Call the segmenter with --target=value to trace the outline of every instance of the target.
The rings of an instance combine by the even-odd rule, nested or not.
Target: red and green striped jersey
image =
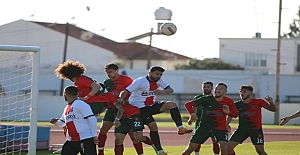
[[[96,81],[91,78],[87,76],[82,75],[78,77],[77,76],[77,80],[74,84],[78,89],[79,97],[84,97],[88,95],[91,91],[92,88],[90,86]],[[108,102],[108,100],[106,96],[103,94],[105,93],[99,90],[96,94],[92,96],[87,100],[85,102],[89,104],[91,103],[100,102]]]
[[[108,92],[110,92],[115,95],[117,96],[119,95],[121,91],[125,90],[125,88],[131,84],[133,80],[128,76],[124,75],[120,75],[117,79],[113,81],[109,79],[109,78],[104,81],[104,83]],[[126,99],[128,99],[129,96],[128,95]]]
[[[239,124],[238,128],[241,129],[245,129],[249,130],[254,129],[258,129],[262,128],[262,118],[261,109],[262,107],[265,108],[270,105],[265,101],[265,100],[257,98],[252,98],[252,100],[248,103],[244,103],[242,100],[235,102],[236,108],[238,109],[239,113]]]
[[[234,104],[233,100],[225,96],[224,96],[222,101],[216,101],[213,95],[207,95],[209,96],[204,96],[199,98],[195,98],[193,101],[197,106],[201,106],[203,107],[203,111],[201,117],[199,126],[202,128],[216,129],[219,130],[227,130],[226,124],[226,120],[227,114],[223,112],[223,105],[228,105],[229,107],[230,112],[228,115],[233,117],[237,117],[238,116],[238,112]]]

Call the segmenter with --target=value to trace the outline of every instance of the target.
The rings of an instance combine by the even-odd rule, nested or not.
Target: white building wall
[[[271,39],[251,38],[247,39],[239,38],[220,38],[220,59],[226,62],[231,63],[235,65],[239,65],[247,69],[258,70],[265,70],[272,74],[276,72],[277,39]],[[296,73],[295,68],[297,64],[297,44],[299,44],[299,39],[282,39],[281,42],[281,70],[281,74],[292,74]],[[247,66],[246,63],[246,54],[248,57],[252,54],[256,56],[260,54],[267,54],[267,66],[263,67]],[[253,58],[256,59],[262,59],[260,58]]]
[[[31,22],[27,22],[23,20],[19,20],[12,23],[1,26],[0,31],[0,43],[8,45],[22,45],[41,46],[41,55],[40,64],[41,68],[56,68],[58,64],[62,63],[63,59],[64,46],[65,38],[65,34],[61,33],[37,24]],[[87,68],[94,69],[103,68],[104,65],[110,62],[117,57],[112,52],[85,42],[81,40],[68,36],[68,42],[66,59],[69,59],[79,61],[82,63],[84,63]]]

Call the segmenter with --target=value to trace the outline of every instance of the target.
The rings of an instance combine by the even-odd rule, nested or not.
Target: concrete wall
[[[38,110],[38,120],[41,121],[47,121],[51,119],[49,118],[56,117],[61,117],[63,110],[67,103],[64,100],[62,96],[41,96],[39,97]],[[298,110],[300,110],[300,104],[280,104],[280,118],[286,116],[290,115],[294,113]],[[273,124],[274,120],[274,113],[263,109],[262,111],[263,117],[262,122],[265,124]],[[300,124],[300,117],[299,117],[290,121],[288,124]],[[185,111],[182,112],[186,113]]]

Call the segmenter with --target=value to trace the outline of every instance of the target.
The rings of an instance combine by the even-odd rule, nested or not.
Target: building
[[[235,65],[239,65],[247,70],[260,70],[264,71],[269,74],[276,74],[276,67],[277,45],[277,38],[262,38],[256,37],[258,38],[219,38],[220,43],[219,47],[220,49],[219,51],[220,59],[224,61]],[[281,47],[280,51],[281,57],[280,63],[281,63],[280,73],[288,75],[291,74],[300,74],[300,38],[295,38],[291,39],[281,38]]]
[[[66,24],[48,23],[19,20],[0,26],[0,43],[6,45],[20,45],[41,46],[41,68],[48,68],[52,69],[56,68],[58,64],[62,63],[64,54],[66,54],[65,58],[78,61],[85,64],[86,67],[90,69],[96,69],[103,68],[104,65],[110,62],[117,62],[122,69],[147,69],[148,52],[151,46],[135,42],[117,42],[75,26],[76,25]],[[166,69],[173,70],[175,65],[180,64],[185,64],[189,57],[165,50],[155,47],[151,47],[152,56],[151,57],[151,65],[160,65],[165,67]],[[68,37],[66,42],[66,36]]]

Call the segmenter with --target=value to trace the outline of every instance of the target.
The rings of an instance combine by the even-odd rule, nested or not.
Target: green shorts
[[[134,131],[132,132],[138,131],[142,131],[144,129],[144,125],[141,118],[140,114],[136,114],[138,115],[130,116],[132,117],[123,118],[120,120],[121,124],[122,125],[117,128],[115,128],[114,132],[117,133],[121,133],[125,134],[131,131],[130,130]]]
[[[191,142],[199,144],[203,144],[209,137],[214,137],[218,143],[220,141],[224,141],[228,142],[228,138],[227,131],[225,130],[221,130],[211,129],[213,130],[208,129],[204,129],[200,127],[198,127],[191,138],[190,141]]]
[[[97,115],[98,114],[102,113],[105,109],[106,107],[106,103],[104,102],[96,102],[92,103],[89,103],[90,106],[92,110],[93,114]]]
[[[230,141],[238,142],[242,143],[244,141],[249,137],[250,137],[253,145],[264,145],[264,137],[262,129],[261,128],[259,129],[248,130],[246,129],[247,130],[236,129],[234,133],[231,136],[229,140]]]
[[[107,109],[104,116],[103,121],[105,121],[114,122],[116,115],[118,111],[118,109],[114,108],[116,109]]]

